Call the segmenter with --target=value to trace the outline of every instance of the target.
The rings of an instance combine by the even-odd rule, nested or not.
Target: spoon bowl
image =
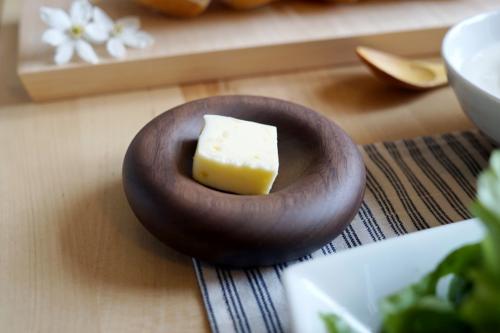
[[[394,55],[367,47],[357,47],[356,52],[363,63],[367,65],[374,75],[386,82],[406,89],[415,90],[425,90],[447,85],[447,78],[445,68],[443,64],[426,61],[409,59]]]

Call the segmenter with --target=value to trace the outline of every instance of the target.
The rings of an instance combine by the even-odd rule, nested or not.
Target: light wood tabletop
[[[412,93],[395,90],[380,84],[360,65],[303,72],[167,87],[39,104],[31,102],[15,73],[19,1],[7,0],[3,5],[0,45],[0,321],[0,332],[205,332],[209,328],[190,258],[173,252],[157,241],[141,227],[128,206],[121,186],[121,166],[126,148],[139,129],[155,116],[172,107],[189,100],[220,94],[249,94],[270,96],[290,100],[315,109],[343,127],[359,144],[467,129],[473,127],[462,112],[450,88],[444,88],[425,93]]]

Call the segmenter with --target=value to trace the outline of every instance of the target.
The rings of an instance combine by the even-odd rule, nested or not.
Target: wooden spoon
[[[434,63],[426,61],[409,59],[387,53],[366,47],[357,47],[356,52],[362,62],[366,64],[373,73],[378,77],[387,82],[407,89],[416,90],[426,90],[442,86],[448,83],[444,65],[440,63]]]

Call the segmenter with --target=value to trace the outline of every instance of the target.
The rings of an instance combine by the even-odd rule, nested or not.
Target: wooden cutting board
[[[34,0],[25,2],[20,25],[18,72],[25,87],[33,99],[37,101],[157,86],[162,85],[325,66],[355,61],[354,47],[361,44],[377,47],[406,55],[438,53],[443,35],[449,26],[468,16],[500,7],[500,0],[421,0],[409,1],[369,0],[355,4],[328,4],[311,1],[283,1],[252,11],[238,12],[216,4],[201,16],[193,19],[173,19],[143,8],[131,0],[101,0],[98,4],[114,18],[130,15],[140,15],[144,30],[155,36],[156,42],[153,47],[143,50],[130,50],[127,58],[120,60],[109,58],[102,47],[97,49],[102,59],[98,65],[91,65],[75,60],[66,66],[57,66],[52,63],[52,48],[41,43],[41,35],[46,28],[39,18],[39,9],[42,4],[68,8],[70,1],[58,0]]]

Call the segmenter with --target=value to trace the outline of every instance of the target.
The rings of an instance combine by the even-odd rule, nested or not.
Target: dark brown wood
[[[187,103],[162,114],[146,125],[133,140],[126,154],[123,166],[123,185],[130,205],[138,218],[147,229],[166,244],[181,252],[213,263],[239,267],[273,264],[300,257],[317,249],[340,234],[351,221],[358,210],[362,200],[365,184],[365,170],[363,161],[357,148],[345,132],[336,125],[315,112],[297,104],[270,98],[250,96],[218,96]],[[270,194],[262,196],[237,195],[217,191],[197,183],[191,176],[192,159],[196,148],[196,141],[202,129],[204,114],[224,115],[276,126],[278,130],[278,146],[280,163],[279,174]]]

